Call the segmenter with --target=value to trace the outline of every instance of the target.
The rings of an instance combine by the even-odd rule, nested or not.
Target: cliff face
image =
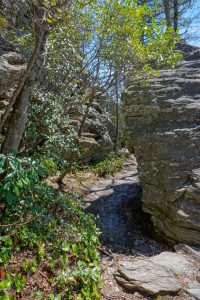
[[[176,70],[162,70],[159,75],[146,81],[148,82],[133,79],[128,82],[126,90],[123,96],[125,110],[127,130],[130,137],[130,146],[135,153],[138,164],[139,175],[142,183],[143,193],[142,199],[144,212],[145,211],[152,215],[152,221],[156,231],[170,241],[176,241],[189,243],[200,245],[200,50],[183,47],[185,58]]]

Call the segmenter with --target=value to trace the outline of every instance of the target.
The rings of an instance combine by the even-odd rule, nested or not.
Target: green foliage
[[[95,40],[97,47],[101,41],[105,41],[99,50],[101,59],[101,64],[99,67],[102,71],[99,80],[100,82],[104,80],[102,76],[106,77],[105,70],[109,73],[111,61],[113,68],[113,75],[117,75],[118,80],[123,81],[132,68],[134,73],[139,74],[143,72],[150,74],[154,68],[158,68],[164,65],[174,66],[179,58],[179,56],[173,51],[174,45],[178,38],[178,37],[170,27],[166,32],[165,22],[158,22],[154,17],[154,9],[151,9],[146,3],[140,5],[135,1],[103,1],[100,3],[95,3],[93,7],[95,18],[95,23],[91,27],[93,32],[90,36],[88,43],[91,42],[91,48]],[[113,85],[111,85],[111,90],[113,89]]]
[[[16,292],[18,293],[22,291],[26,283],[26,277],[27,276],[21,275],[17,272],[14,276],[14,278],[13,279]]]
[[[32,189],[33,189],[37,186],[37,182],[44,176],[44,170],[43,166],[38,162],[40,161],[29,158],[20,159],[13,155],[4,156],[2,153],[0,156],[0,174],[1,178],[0,187],[0,199],[4,201],[7,207],[12,208],[21,203],[23,206],[28,205],[28,210],[31,205],[31,200],[35,196],[31,194]]]
[[[32,281],[31,276],[38,271],[43,272],[43,265],[48,272],[48,276],[53,288],[51,296],[48,291],[43,291],[44,299],[60,299],[61,296],[67,299],[100,299],[100,295],[98,286],[100,279],[99,256],[97,249],[99,245],[99,234],[95,224],[94,218],[90,215],[85,213],[81,208],[81,198],[76,192],[72,191],[67,194],[65,194],[48,186],[43,181],[39,181],[45,170],[39,163],[31,160],[23,160],[10,155],[9,157],[2,156],[1,171],[2,179],[1,188],[3,192],[1,201],[4,201],[4,210],[1,216],[0,235],[0,265],[4,267],[6,271],[6,276],[4,280],[0,281],[0,291],[1,299],[12,299],[17,293],[23,295],[23,291],[27,283],[30,287]],[[16,268],[12,262],[19,257],[23,257],[23,253],[28,251],[28,260],[26,254]],[[7,190],[15,195],[7,200]],[[15,186],[20,190],[16,194]],[[4,187],[5,183],[7,188],[4,193]],[[20,179],[22,184],[17,184]]]
[[[69,119],[63,112],[66,108],[66,104],[61,97],[56,96],[52,93],[46,93],[41,91],[35,98],[30,111],[29,120],[24,134],[25,152],[28,154],[37,154],[39,153],[47,159],[53,159],[56,164],[60,167],[65,163],[64,158],[64,154],[72,149],[77,134],[73,127],[69,124]],[[46,167],[48,165],[45,163]]]
[[[42,161],[42,165],[44,166],[45,171],[47,175],[51,175],[56,174],[56,173],[58,169],[56,162],[53,159],[49,158],[50,159],[46,158],[42,158],[41,163]]]
[[[7,289],[8,291],[12,286],[12,282],[10,273],[7,273],[4,280],[0,281],[0,299],[5,300],[14,300],[15,298],[14,296],[7,293]]]
[[[6,17],[0,10],[0,32],[5,28],[6,24]]]
[[[111,152],[106,160],[102,161],[98,163],[93,167],[92,168],[93,171],[100,176],[112,175],[119,171],[122,167],[124,163],[126,158],[123,156],[118,157],[114,152]]]
[[[30,261],[26,259],[25,258],[22,262],[21,266],[23,270],[26,274],[30,273],[34,273],[37,270],[38,264],[36,259],[33,259]]]

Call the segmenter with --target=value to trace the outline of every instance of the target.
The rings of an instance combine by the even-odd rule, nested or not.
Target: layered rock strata
[[[127,130],[130,138],[129,144],[132,151],[134,151],[138,164],[139,175],[142,183],[143,193],[142,199],[144,211],[150,214],[156,232],[163,236],[170,242],[178,241],[193,244],[200,245],[200,50],[186,46],[182,48],[185,56],[184,61],[174,70],[161,70],[159,74],[147,80],[137,79],[130,79],[125,90],[123,97]]]

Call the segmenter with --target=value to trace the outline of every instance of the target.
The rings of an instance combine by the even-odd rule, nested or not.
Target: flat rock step
[[[180,253],[175,253],[166,251],[158,255],[149,258],[145,257],[136,258],[131,261],[122,261],[119,263],[119,267],[115,275],[116,281],[120,284],[125,288],[131,291],[135,291],[140,292],[147,295],[161,295],[176,294],[184,290],[195,299],[200,299],[200,284],[196,279],[198,279],[199,269],[195,265],[195,261],[192,261],[187,257]]]

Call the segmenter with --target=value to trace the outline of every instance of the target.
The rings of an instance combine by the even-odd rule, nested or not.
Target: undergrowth
[[[92,168],[92,169],[98,176],[102,177],[108,175],[113,175],[117,172],[121,170],[126,159],[126,157],[122,155],[121,156],[117,156],[114,152],[111,152],[108,157],[108,158],[95,164]]]
[[[11,155],[7,157],[1,155],[0,160],[0,195],[1,199],[0,206],[1,213],[0,236],[0,300],[27,299],[34,299],[57,300],[61,299],[92,300],[96,300],[100,299],[99,285],[100,277],[99,257],[97,249],[99,246],[99,235],[93,216],[85,213],[81,208],[81,197],[73,190],[66,194],[47,185],[43,179],[47,173],[52,172],[56,167],[50,163],[46,162],[46,170],[39,160],[23,159],[23,160]]]
[[[90,164],[86,165],[77,165],[73,166],[72,172],[75,176],[79,174],[80,171],[84,173],[90,172],[94,172],[97,176],[101,177],[105,177],[107,175],[113,175],[122,169],[124,163],[126,159],[126,156],[122,155],[121,156],[117,156],[114,152],[111,152],[105,160],[99,161],[92,161]]]

